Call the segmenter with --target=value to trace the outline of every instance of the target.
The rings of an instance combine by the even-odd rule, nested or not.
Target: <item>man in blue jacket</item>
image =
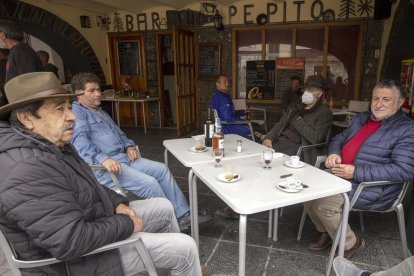
[[[98,164],[102,165],[109,171],[117,174],[122,188],[144,198],[160,197],[169,199],[173,206],[179,224],[182,229],[187,228],[190,222],[189,207],[186,199],[168,168],[162,163],[150,160],[140,157],[133,141],[127,138],[124,132],[116,125],[108,114],[100,108],[102,94],[100,89],[99,78],[95,75],[91,73],[79,73],[72,78],[71,84],[75,93],[82,93],[73,104],[73,110],[77,117],[74,135],[72,141],[80,156],[89,164]],[[114,185],[108,173],[102,170],[96,170],[94,173],[100,183],[111,189]]]
[[[351,181],[352,187],[349,196],[353,196],[359,183],[367,181],[405,181],[413,179],[414,173],[414,121],[406,116],[401,107],[404,102],[404,96],[402,88],[397,82],[391,80],[378,83],[373,90],[371,105],[371,111],[363,112],[354,116],[350,126],[332,140],[329,146],[327,159],[325,165],[337,176]],[[341,194],[304,203],[305,209],[321,235],[318,239],[308,244],[308,248],[312,250],[322,250],[330,245],[339,225],[342,210],[343,200]],[[384,210],[390,207],[402,189],[402,185],[392,185],[368,187],[363,190],[353,208],[365,210]],[[346,237],[344,258],[349,258],[365,246],[365,242],[352,231],[348,225]]]
[[[216,109],[219,117],[222,121],[232,122],[237,121],[241,121],[242,119],[236,115],[234,107],[231,96],[228,92],[229,92],[229,83],[228,78],[224,75],[220,74],[216,79],[216,89],[214,93],[213,97],[211,101],[211,108]],[[250,135],[250,131],[247,125],[222,125],[222,132],[225,134],[237,134],[242,136],[246,136]]]

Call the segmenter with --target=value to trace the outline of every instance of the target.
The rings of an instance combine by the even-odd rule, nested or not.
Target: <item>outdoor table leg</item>
[[[133,103],[134,107],[134,118],[135,126],[136,128],[138,124],[137,123],[137,111],[136,102]]]
[[[245,275],[245,271],[246,251],[246,243],[247,215],[240,214],[239,223],[239,276],[243,276]]]
[[[145,109],[145,104],[146,104],[145,102],[141,102],[143,114],[144,126],[144,132],[146,135],[146,124]]]
[[[169,150],[165,149],[164,154],[164,163],[166,166],[167,168],[168,166],[168,151]]]
[[[269,210],[269,216],[268,221],[269,219],[268,226],[268,237],[269,239],[272,238],[272,233],[273,217],[273,210]]]
[[[199,248],[199,240],[198,209],[197,188],[197,179],[196,175],[193,174],[193,170],[191,168],[188,175],[189,189],[190,208],[191,222],[191,235],[194,239],[198,248]]]
[[[273,241],[277,241],[278,239],[278,226],[277,228],[278,223],[279,211],[278,211],[279,209],[277,208],[273,210],[274,214],[273,229]]]
[[[159,112],[159,126],[161,129],[162,125],[161,110],[161,103],[159,99],[158,102],[158,106],[159,110],[158,108]]]
[[[119,112],[120,114],[119,109],[119,104],[120,104],[117,100],[115,103],[115,107],[116,111],[117,121],[118,127],[120,127],[120,117]]]
[[[338,255],[339,256],[343,257],[344,253],[345,240],[346,236],[346,232],[348,224],[348,219],[350,207],[349,204],[349,198],[347,194],[348,193],[342,193],[344,200],[342,215],[341,221],[337,230],[334,241],[331,248],[330,256],[326,273],[327,276],[329,276],[331,272],[334,257],[336,249],[338,245],[338,240],[339,242]]]

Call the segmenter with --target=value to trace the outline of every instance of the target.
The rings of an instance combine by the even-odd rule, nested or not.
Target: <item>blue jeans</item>
[[[179,218],[190,210],[186,199],[168,168],[162,163],[140,157],[132,162],[121,160],[122,172],[117,176],[121,186],[124,190],[131,192],[142,198],[154,198],[156,197],[167,198],[173,205],[176,217]],[[108,173],[100,170],[96,170],[95,174],[99,182],[107,187],[112,189],[114,185]]]

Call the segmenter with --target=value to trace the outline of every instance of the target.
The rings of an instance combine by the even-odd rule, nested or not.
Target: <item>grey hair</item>
[[[374,88],[374,89],[379,88],[386,88],[391,89],[396,88],[399,93],[399,99],[404,98],[405,96],[404,91],[400,83],[400,82],[393,80],[385,80],[378,82]]]

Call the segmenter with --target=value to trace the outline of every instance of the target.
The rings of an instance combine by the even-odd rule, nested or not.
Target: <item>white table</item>
[[[115,109],[117,120],[117,124],[120,128],[119,104],[122,102],[126,102],[133,103],[134,109],[134,116],[135,126],[137,126],[137,110],[136,105],[137,103],[141,103],[143,119],[144,121],[144,133],[146,134],[146,115],[145,108],[146,110],[146,105],[148,102],[157,101],[158,103],[159,117],[159,123],[161,128],[161,111],[160,102],[159,98],[137,98],[119,97],[115,97],[113,98],[102,98],[101,101],[107,101],[112,103],[112,112],[113,110],[113,103],[115,103]]]
[[[329,196],[342,193],[344,198],[344,203],[342,221],[341,233],[339,245],[339,255],[343,256],[344,248],[346,226],[347,226],[349,207],[349,200],[346,193],[351,190],[351,183],[312,166],[306,165],[302,168],[297,169],[289,168],[282,164],[285,161],[290,159],[286,156],[274,159],[271,164],[272,170],[265,170],[262,168],[263,164],[259,163],[259,158],[241,158],[236,160],[227,160],[222,163],[231,162],[236,166],[236,171],[240,176],[240,180],[233,183],[224,183],[216,178],[217,174],[222,173],[223,169],[215,168],[210,164],[201,164],[193,166],[192,169],[196,177],[193,178],[190,191],[191,213],[197,214],[198,210],[197,195],[197,177],[202,181],[228,205],[236,212],[240,214],[239,227],[239,275],[245,275],[246,235],[247,219],[247,215],[270,210]],[[276,184],[282,181],[279,176],[291,173],[303,182],[310,187],[296,193],[287,193],[276,188]],[[193,238],[198,242],[198,217],[193,215],[194,223],[194,227]],[[330,260],[328,269],[330,272],[330,266],[332,262]]]
[[[190,148],[194,146],[193,138],[183,138],[179,139],[175,139],[162,141],[165,148],[164,157],[164,161],[167,167],[168,165],[168,151],[179,160],[185,167],[191,168],[196,165],[214,163],[211,147],[207,148],[207,152],[196,153],[191,151]],[[225,155],[222,160],[223,163],[227,160],[232,160],[245,157],[253,157],[257,159],[262,153],[265,150],[269,150],[269,148],[245,138],[235,134],[226,134],[224,141],[224,147]],[[196,242],[198,247],[198,227],[194,227],[194,221],[199,218],[197,213],[191,212],[191,232],[193,237],[197,237]],[[189,194],[193,193],[192,192],[193,171],[190,169],[188,174]],[[236,150],[237,140],[242,140],[242,152],[238,154]],[[192,197],[190,197],[190,206],[193,205],[192,201]]]

